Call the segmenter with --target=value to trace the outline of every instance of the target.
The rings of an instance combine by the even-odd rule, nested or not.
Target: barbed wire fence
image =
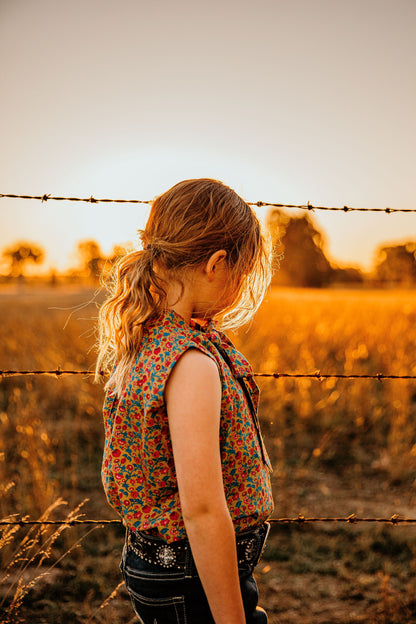
[[[349,524],[368,523],[375,523],[390,524],[394,526],[407,524],[409,525],[416,524],[416,518],[401,518],[399,514],[394,514],[389,517],[381,517],[377,518],[371,517],[360,517],[353,513],[346,517],[306,517],[301,514],[295,517],[271,518],[267,521],[271,524],[296,524],[301,526],[307,523],[345,523]],[[100,525],[105,526],[124,526],[122,520],[82,519],[60,520],[39,520],[17,519],[1,519],[0,526],[21,526],[19,527],[44,525],[59,526]]]
[[[328,379],[371,379],[380,381],[387,380],[416,380],[416,375],[399,375],[379,373],[371,374],[361,374],[323,373],[318,370],[313,373],[298,373],[276,372],[267,373],[265,372],[255,372],[251,375],[247,375],[236,377],[242,379],[250,377],[271,378],[277,379],[286,378],[311,378],[320,381]],[[67,375],[72,375],[91,376],[97,374],[92,370],[66,370],[59,367],[55,369],[45,370],[0,370],[0,379],[9,377],[20,376],[41,375],[50,376],[58,378]],[[98,376],[103,377],[107,374],[103,371],[98,371]]]
[[[311,211],[317,210],[326,211],[355,212],[374,212],[390,214],[397,213],[416,213],[416,208],[412,209],[404,208],[395,208],[387,207],[383,208],[375,207],[352,207],[345,205],[341,207],[317,206],[313,205],[309,201],[305,204],[290,204],[262,201],[247,201],[248,205],[259,207],[269,207],[299,209]],[[0,198],[37,200],[44,203],[48,201],[58,201],[81,202],[93,204],[106,203],[139,204],[150,205],[154,200],[129,199],[97,198],[92,196],[83,198],[77,197],[52,196],[51,194],[33,195],[4,194],[0,193]]]
[[[411,526],[416,524],[416,518],[403,518],[398,514],[394,514],[389,517],[359,517],[355,513],[345,517],[306,517],[300,514],[296,517],[290,518],[272,518],[268,521],[273,525],[282,524],[303,526],[304,524],[320,522],[327,523],[346,523],[350,524],[367,523],[376,523],[389,524],[395,526]],[[312,373],[260,372],[253,373],[252,377],[258,377],[279,379],[284,378],[313,378],[319,381],[327,379],[371,379],[380,381],[387,380],[416,380],[416,375],[399,375],[379,373],[371,374],[349,374],[323,373],[319,370]],[[327,206],[315,206],[308,201],[306,204],[290,204],[261,201],[247,202],[251,206],[299,209],[313,211],[366,212],[392,214],[397,213],[416,213],[416,209],[386,207],[382,208],[351,207],[346,205],[341,207]],[[0,194],[0,198],[37,200],[43,203],[50,201],[58,201],[81,202],[93,204],[104,203],[137,204],[150,205],[154,200],[98,198],[93,196],[81,198],[75,197],[52,196],[51,194],[35,195]],[[92,525],[101,526],[122,526],[122,520],[103,520],[83,519],[61,520],[30,520],[26,518],[18,519],[14,518],[0,519],[0,526],[20,526],[20,527],[41,525],[66,526]],[[67,375],[79,375],[85,377],[95,375],[95,371],[89,370],[71,370],[58,368],[47,370],[0,370],[0,379],[17,376],[38,375],[51,376],[57,378]],[[104,371],[99,371],[99,376],[105,376]]]

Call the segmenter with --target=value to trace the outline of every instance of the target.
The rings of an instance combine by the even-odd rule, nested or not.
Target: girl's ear
[[[213,279],[216,268],[224,262],[227,255],[227,252],[224,250],[218,250],[211,255],[205,267],[205,271],[209,279]]]

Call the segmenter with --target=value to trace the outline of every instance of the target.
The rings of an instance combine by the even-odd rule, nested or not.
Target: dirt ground
[[[272,525],[269,540],[255,575],[260,595],[260,603],[268,612],[270,624],[339,624],[343,623],[392,624],[416,622],[416,585],[414,578],[416,543],[416,525],[380,523],[317,522],[300,525]],[[274,517],[297,517],[299,513],[307,517],[347,517],[353,513],[362,518],[388,518],[397,513],[402,518],[415,516],[415,489],[380,479],[380,475],[355,477],[351,474],[342,476],[328,472],[303,475],[299,470],[288,483],[287,477],[281,489],[275,482],[277,503]],[[285,513],[279,514],[279,498]]]

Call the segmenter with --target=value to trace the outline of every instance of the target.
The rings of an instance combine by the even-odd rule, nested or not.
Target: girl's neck
[[[223,249],[213,253],[208,261],[204,264],[191,269],[182,274],[179,281],[166,274],[160,274],[166,286],[167,308],[173,310],[183,318],[190,325],[191,318],[200,321],[204,324],[219,314],[229,305],[233,295],[230,288],[230,275],[228,267],[225,261],[226,253]]]
[[[185,281],[182,285],[176,281],[170,280],[165,280],[166,285],[167,305],[168,310],[172,310],[181,317],[182,317],[189,325],[193,314],[194,306],[193,298],[189,286]]]
[[[178,303],[178,304],[170,306],[168,304],[168,310],[172,310],[177,314],[183,318],[187,323],[188,324],[190,324],[192,317],[191,307],[182,305],[182,301]]]

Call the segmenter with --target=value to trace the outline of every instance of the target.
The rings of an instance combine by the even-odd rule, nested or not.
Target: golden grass
[[[416,477],[416,385],[415,381],[261,379],[261,419],[267,445],[274,464],[275,515],[347,515],[353,512],[370,515],[415,514],[414,481]],[[114,518],[101,489],[100,468],[103,438],[101,410],[103,389],[84,378],[15,377],[0,381],[0,516],[40,516],[62,517],[60,505],[54,509],[54,502],[64,498],[71,510],[88,497],[83,509],[86,517]],[[415,540],[412,530],[364,526],[331,529],[316,527],[274,529],[264,568],[258,579],[273,621],[334,622],[393,622],[416,615],[408,593],[413,591]],[[416,374],[416,298],[413,291],[292,290],[273,289],[250,327],[232,337],[258,371]],[[16,598],[15,621],[96,622],[130,621],[131,609],[119,584],[118,562],[123,538],[123,529],[99,529],[55,566],[52,586],[36,572],[37,563],[27,553],[21,596]],[[98,311],[94,302],[77,311],[73,307],[91,301],[93,291],[53,289],[0,292],[0,368],[93,368],[94,320]],[[50,561],[56,561],[87,532],[73,528],[55,536]],[[4,568],[22,538],[21,530],[4,529],[0,538],[0,556]],[[354,619],[344,607],[356,590],[354,568],[363,579],[362,602]],[[10,584],[0,585],[1,599],[12,605]],[[334,609],[330,617],[319,611],[319,603]],[[39,553],[49,545],[39,542]],[[39,540],[49,539],[50,532]]]
[[[282,290],[271,293],[248,331],[233,338],[248,356],[255,371],[321,373],[416,375],[416,299],[414,291]],[[280,448],[295,437],[305,461],[318,460],[326,465],[331,462],[340,466],[358,461],[365,456],[374,468],[387,468],[392,476],[399,478],[416,470],[416,438],[414,424],[416,413],[416,382],[412,380],[355,380],[275,379],[258,381],[262,388],[262,417],[267,431]]]

